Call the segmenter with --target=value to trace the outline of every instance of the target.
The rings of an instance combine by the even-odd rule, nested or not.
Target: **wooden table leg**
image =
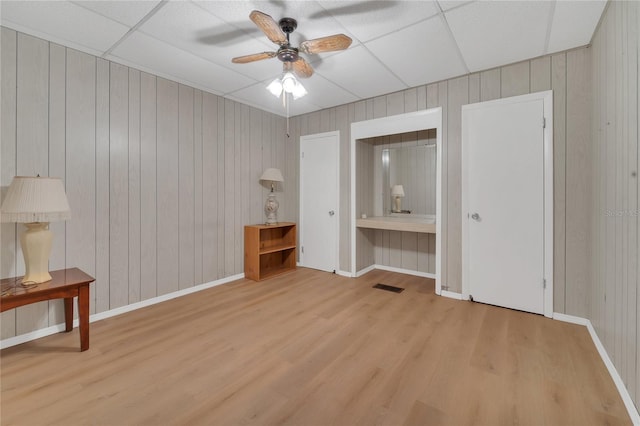
[[[81,347],[81,351],[86,351],[89,347],[89,285],[87,284],[79,287],[78,292],[78,301],[79,321],[80,337]]]
[[[65,323],[65,331],[68,332],[72,331],[73,327],[73,297],[68,297],[70,298],[64,298]]]

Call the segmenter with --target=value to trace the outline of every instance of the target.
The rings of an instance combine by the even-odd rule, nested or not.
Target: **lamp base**
[[[401,212],[401,197],[397,196],[396,195],[394,202],[395,200],[395,208],[394,212]]]
[[[20,238],[25,265],[25,275],[22,281],[24,283],[41,283],[51,280],[52,278],[48,270],[48,263],[52,245],[53,235],[49,228],[49,222],[36,222],[32,223],[25,223],[27,229]]]
[[[279,204],[277,200],[274,191],[268,194],[264,209],[267,216],[265,224],[268,225],[273,225],[277,224],[277,211],[279,207]]]

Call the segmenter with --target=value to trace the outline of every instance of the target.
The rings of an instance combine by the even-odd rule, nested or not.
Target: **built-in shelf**
[[[296,269],[296,223],[282,222],[274,225],[245,225],[244,243],[245,259],[245,278],[258,281]]]
[[[293,244],[282,244],[284,245],[280,245],[260,250],[259,253],[261,255],[277,252],[289,249],[295,249],[297,245]]]
[[[436,234],[436,227],[435,220],[433,219],[422,217],[412,217],[408,215],[403,217],[397,216],[380,216],[356,219],[356,227],[387,230],[424,233]]]

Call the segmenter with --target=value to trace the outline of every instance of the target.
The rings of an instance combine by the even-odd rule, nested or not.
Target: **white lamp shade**
[[[405,195],[404,190],[402,185],[394,185],[392,188],[391,195],[395,197],[404,197]]]
[[[292,90],[292,94],[294,98],[294,100],[296,100],[304,96],[308,93],[304,87],[299,81],[295,86],[293,92]]]
[[[283,76],[282,81],[282,86],[284,90],[290,93],[292,93],[294,90],[298,82],[292,74],[288,72]]]
[[[13,179],[0,209],[2,222],[16,222],[21,223],[50,222],[70,219],[70,208],[61,179],[49,177],[31,177],[17,176]]]
[[[276,168],[267,168],[264,172],[260,178],[261,181],[282,182],[284,181],[282,174],[280,170]]]
[[[267,86],[267,90],[275,96],[278,97],[281,95],[282,91],[282,83],[279,79],[275,79]]]

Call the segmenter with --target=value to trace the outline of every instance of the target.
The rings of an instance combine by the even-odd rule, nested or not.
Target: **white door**
[[[545,313],[545,235],[551,235],[545,227],[545,158],[544,99],[527,96],[463,107],[463,192],[463,286],[468,294],[475,301],[541,314]]]
[[[332,272],[338,270],[338,239],[339,221],[338,217],[339,197],[339,132],[331,132],[322,134],[303,136],[300,141],[300,260],[301,266]]]

